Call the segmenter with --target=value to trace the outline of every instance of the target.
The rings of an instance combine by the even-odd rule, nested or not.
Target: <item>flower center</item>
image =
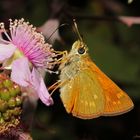
[[[17,48],[12,56],[4,63],[4,67],[7,69],[11,69],[11,65],[13,61],[24,56],[25,55],[21,52],[23,51],[21,51]]]
[[[21,51],[17,48],[16,49],[12,57],[13,60],[20,58],[24,56],[23,52]]]

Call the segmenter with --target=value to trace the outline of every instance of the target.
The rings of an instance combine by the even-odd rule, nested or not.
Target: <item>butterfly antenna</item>
[[[59,28],[70,24],[65,23],[63,24],[62,24],[51,33],[51,34],[47,39],[47,41],[50,40],[50,39],[53,35]]]
[[[81,42],[82,41],[83,43],[83,38],[82,38],[78,29],[78,27],[75,19],[73,19],[74,27],[75,31],[74,29],[75,32],[78,36]]]

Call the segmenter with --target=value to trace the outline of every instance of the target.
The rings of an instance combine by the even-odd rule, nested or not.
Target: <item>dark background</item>
[[[59,97],[59,91],[57,90],[53,95],[54,101],[54,105],[50,107],[47,107],[39,101],[38,107],[37,107],[33,124],[32,135],[35,140],[127,140],[140,139],[140,24],[129,27],[116,19],[120,16],[140,16],[140,12],[139,8],[140,4],[140,0],[135,0],[129,5],[126,0],[53,0],[0,0],[0,20],[8,24],[8,18],[16,19],[23,18],[32,24],[38,27],[51,18],[56,18],[60,23],[67,23],[71,25],[73,18],[76,18],[80,31],[89,48],[89,53],[92,58],[101,69],[103,71],[125,91],[126,91],[133,101],[136,107],[130,112],[123,115],[112,117],[100,117],[96,119],[88,120],[83,120],[70,116],[72,115],[67,114]],[[77,38],[72,29],[71,26],[64,26],[59,29],[60,36],[63,41],[55,41],[53,45],[56,50],[70,50],[72,44]],[[58,79],[58,75],[50,75],[46,74],[46,82],[47,86],[51,85]]]

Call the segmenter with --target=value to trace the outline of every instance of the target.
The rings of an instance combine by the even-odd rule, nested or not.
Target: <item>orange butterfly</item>
[[[65,108],[68,113],[72,113],[73,116],[83,119],[88,119],[95,118],[101,116],[113,116],[122,114],[127,112],[131,110],[134,106],[132,101],[127,94],[123,91],[110,79],[98,68],[90,58],[87,52],[88,49],[85,43],[83,42],[81,37],[79,35],[80,39],[80,40],[76,41],[72,46],[71,50],[62,60],[59,68],[61,72],[60,75],[60,83],[55,89],[59,87],[60,87],[60,96],[64,105]],[[79,34],[78,28],[77,30],[78,34]]]

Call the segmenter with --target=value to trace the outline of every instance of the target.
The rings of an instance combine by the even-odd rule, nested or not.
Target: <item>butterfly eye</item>
[[[82,47],[78,49],[78,53],[80,54],[84,54],[85,53],[85,49],[86,48]]]

